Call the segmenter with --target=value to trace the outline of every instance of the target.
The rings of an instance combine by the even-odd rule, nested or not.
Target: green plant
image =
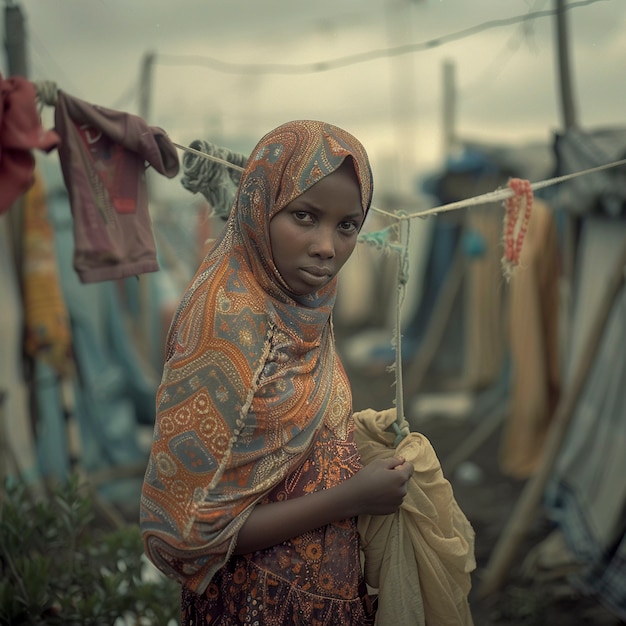
[[[179,585],[163,576],[145,576],[148,566],[144,553],[138,525],[130,525],[114,530],[104,528],[95,522],[93,500],[74,477],[65,485],[57,488],[46,498],[33,498],[22,484],[6,486],[0,513],[0,624],[107,626],[127,624],[165,626],[172,621],[177,624],[179,611]]]

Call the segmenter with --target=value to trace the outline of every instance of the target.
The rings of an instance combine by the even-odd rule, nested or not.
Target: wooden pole
[[[443,111],[442,115],[443,147],[443,155],[444,159],[448,157],[456,146],[456,94],[455,65],[452,60],[448,59],[443,62]]]
[[[15,76],[28,77],[28,68],[26,48],[26,31],[25,20],[20,8],[13,2],[10,1],[6,3],[5,12],[5,46],[7,57],[8,77]]]
[[[565,436],[590,371],[603,336],[604,329],[615,301],[624,283],[626,266],[626,238],[618,259],[608,279],[605,292],[600,302],[586,339],[569,388],[562,397],[557,408],[546,439],[538,469],[525,486],[508,523],[500,537],[491,555],[478,591],[478,597],[483,598],[499,589],[514,558],[518,547],[528,530],[535,515]]]
[[[4,40],[6,56],[6,63],[9,77],[18,76],[28,79],[28,68],[26,48],[26,29],[24,16],[20,8],[11,0],[7,0],[4,15]],[[14,202],[4,218],[7,220],[8,234],[7,240],[11,248],[14,264],[14,271],[19,291],[20,305],[23,311],[22,264],[23,256],[23,195]],[[11,393],[16,393],[16,389],[2,389],[0,393],[0,436],[4,468],[0,476],[2,483],[11,470],[24,482],[21,472],[21,466],[15,450],[9,438],[9,420],[13,417],[7,414],[5,398]],[[29,378],[26,382],[29,400],[28,410],[30,420],[34,421],[34,412],[32,400],[32,382]],[[15,330],[23,333],[23,321],[20,316],[20,327]],[[25,370],[25,362],[23,359],[20,363],[23,373]]]
[[[578,127],[576,108],[574,100],[569,51],[569,41],[567,23],[566,5],[565,0],[555,0],[555,27],[558,73],[560,89],[560,101],[562,120],[562,128],[565,133],[569,129]],[[565,326],[563,330],[565,336],[568,336],[571,325],[571,307],[572,279],[574,271],[578,218],[574,215],[568,215],[565,221],[563,252],[563,266],[564,300],[565,314],[562,319]]]
[[[503,423],[508,415],[509,409],[508,405],[500,404],[486,415],[482,417],[480,421],[476,426],[452,453],[442,460],[441,464],[447,475],[451,476],[456,470],[460,464],[464,462],[483,446],[488,439],[492,436]]]
[[[28,78],[28,67],[26,47],[26,29],[25,20],[20,7],[9,1],[6,5],[4,13],[4,39],[7,65],[9,77],[17,76]],[[7,218],[9,222],[16,269],[19,273],[22,262],[22,199],[20,198],[14,204],[8,213]]]
[[[558,67],[559,73],[560,93],[563,127],[566,129],[576,127],[578,123],[573,94],[573,90],[570,65],[569,46],[565,0],[555,0],[556,17],[555,24],[556,28],[557,50]]]
[[[146,362],[153,366],[155,355],[152,351],[153,343],[153,325],[151,321],[151,312],[152,308],[151,297],[153,280],[148,273],[139,276],[137,286],[138,306],[137,319],[133,320],[137,331],[137,348]],[[152,94],[153,72],[155,60],[155,52],[146,52],[143,57],[140,71],[139,86],[139,116],[148,124],[152,106]],[[151,189],[152,185],[150,180],[151,172],[146,171],[147,199],[149,207],[152,196]]]
[[[410,54],[391,57],[389,61],[390,81],[390,109],[392,116],[393,131],[395,132],[397,159],[394,164],[397,174],[396,187],[408,192],[412,191],[412,179],[415,174],[416,164],[417,127],[416,122],[416,97],[415,58]],[[387,41],[390,47],[410,43],[413,39],[413,17],[411,3],[407,0],[386,0],[384,5]]]
[[[151,113],[152,95],[153,70],[155,59],[155,53],[151,52],[144,53],[140,73],[139,106],[139,116],[147,122],[148,122]]]

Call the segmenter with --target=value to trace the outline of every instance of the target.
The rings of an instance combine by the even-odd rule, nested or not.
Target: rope
[[[185,188],[193,193],[201,192],[211,205],[214,214],[226,220],[235,200],[237,189],[247,157],[218,146],[207,141],[195,140],[186,151],[182,159],[183,171],[181,183]],[[182,147],[175,143],[175,147]],[[201,158],[207,156],[212,158]]]
[[[41,81],[33,83],[35,87],[38,99],[42,105],[51,106],[56,106],[58,89],[56,82],[52,81]]]
[[[474,197],[409,214],[391,212],[372,206],[371,210],[395,220],[399,231],[399,243],[391,243],[388,238],[389,230],[362,235],[362,240],[386,252],[393,251],[398,257],[398,266],[396,292],[396,315],[394,336],[397,420],[393,425],[397,445],[405,435],[400,428],[404,415],[402,370],[401,307],[405,294],[408,277],[408,266],[409,220],[465,208],[503,201],[505,208],[505,241],[511,249],[508,258],[505,250],[504,265],[505,272],[509,275],[516,264],[525,232],[532,199],[532,192],[582,176],[620,166],[626,165],[626,158],[610,163],[561,176],[533,183],[524,180],[524,191],[527,195],[524,216],[519,209],[519,179],[515,179],[515,184]],[[189,191],[202,193],[211,205],[215,214],[225,219],[230,211],[247,157],[203,140],[195,140],[189,147],[173,142],[174,146],[186,153],[183,157],[183,176],[181,183]],[[54,81],[41,81],[34,83],[40,105],[56,106],[58,88]],[[519,222],[519,234],[514,242],[515,222]]]
[[[516,192],[509,187],[498,189],[494,191],[460,201],[450,203],[433,208],[402,216],[379,209],[373,209],[380,213],[399,220],[408,219],[412,219],[418,217],[424,217],[453,210],[485,204],[503,201],[514,196]],[[551,186],[557,184],[585,175],[620,166],[626,165],[626,158],[596,167],[590,168],[558,177],[532,183],[530,187],[533,191]]]
[[[232,169],[242,172],[244,167],[236,164],[213,154],[206,153],[196,149],[188,146],[184,146],[174,142],[171,142],[174,146],[182,150],[196,155],[223,165]]]
[[[393,343],[395,354],[395,362],[392,368],[395,372],[396,397],[396,420],[391,426],[396,436],[395,443],[396,447],[407,434],[400,429],[404,419],[403,383],[402,370],[401,306],[404,299],[408,277],[408,258],[409,228],[410,220],[418,217],[422,218],[444,212],[490,203],[503,202],[505,210],[504,225],[505,231],[504,235],[505,253],[502,259],[502,266],[505,277],[509,280],[518,262],[532,207],[533,191],[570,180],[577,177],[597,172],[626,164],[626,158],[617,161],[577,172],[541,181],[531,184],[528,180],[511,179],[506,187],[477,196],[410,214],[389,212],[372,206],[371,210],[396,220],[395,224],[396,228],[390,227],[381,231],[360,235],[360,241],[371,245],[384,252],[393,252],[398,258],[398,267],[396,287],[395,324]],[[241,171],[242,168],[230,159],[203,152],[196,149],[173,144],[181,149],[225,167]],[[390,242],[391,231],[399,231],[398,242]]]
[[[52,81],[41,81],[33,83],[36,93],[36,98],[38,113],[41,116],[44,106],[56,107],[57,99],[58,88],[56,82]]]
[[[371,210],[396,220],[403,221],[419,218],[423,218],[440,213],[486,204],[504,201],[515,196],[515,191],[507,186],[487,193],[420,211],[408,214],[394,213],[372,206]],[[557,177],[536,182],[530,184],[530,189],[534,191],[564,182],[582,176],[620,166],[626,165],[626,158],[616,161]],[[218,162],[227,167],[242,171],[242,167],[210,154],[204,153],[197,150],[174,143],[179,149],[193,153],[201,157]]]
[[[498,189],[488,193],[409,214],[397,214],[372,206],[370,210],[397,220],[410,220],[418,217],[423,218],[441,213],[479,205],[504,201],[514,196],[515,192],[510,187]],[[209,147],[206,151],[172,142],[174,146],[183,151],[204,159],[217,163],[241,173],[246,159],[243,155],[231,152],[208,142],[197,141],[191,144],[200,147]],[[535,191],[582,176],[620,166],[626,165],[626,158],[610,163],[561,176],[533,183],[529,187]],[[52,81],[40,81],[34,83],[39,101],[42,105],[55,106],[58,89],[57,84]],[[188,177],[190,185],[194,185],[195,176],[190,173]],[[197,182],[199,192],[206,193],[201,188],[201,184]],[[234,181],[239,179],[231,176]]]
[[[407,434],[400,429],[405,417],[404,412],[404,401],[402,357],[402,337],[401,310],[406,292],[406,286],[408,282],[409,266],[409,259],[408,255],[410,236],[410,222],[403,222],[399,224],[399,238],[400,249],[397,254],[398,258],[398,269],[396,279],[396,302],[395,311],[396,317],[394,335],[395,363],[395,373],[396,395],[395,399],[396,409],[396,422],[392,425],[396,434],[395,447]]]

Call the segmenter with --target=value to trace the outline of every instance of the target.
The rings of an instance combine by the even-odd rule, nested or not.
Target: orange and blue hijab
[[[361,143],[349,133],[328,123],[306,120],[285,123],[263,137],[248,158],[230,216],[218,241],[202,263],[184,295],[170,326],[162,381],[157,394],[157,414],[151,453],[144,481],[141,502],[141,524],[146,553],[158,568],[200,593],[232,554],[238,532],[256,503],[303,463],[325,418],[349,421],[352,412],[350,390],[343,384],[332,336],[331,315],[336,293],[336,278],[316,293],[299,297],[290,292],[273,263],[268,226],[272,217],[317,182],[337,169],[346,158],[352,158],[360,186],[363,212],[368,212],[372,197],[372,179],[368,157]]]

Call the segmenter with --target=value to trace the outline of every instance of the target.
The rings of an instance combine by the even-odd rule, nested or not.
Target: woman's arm
[[[402,502],[407,490],[407,483],[413,473],[413,466],[399,457],[371,462],[351,478],[337,486],[292,499],[256,506],[238,533],[235,554],[245,554],[258,550],[267,548],[329,523],[363,514],[385,515],[395,512]]]

